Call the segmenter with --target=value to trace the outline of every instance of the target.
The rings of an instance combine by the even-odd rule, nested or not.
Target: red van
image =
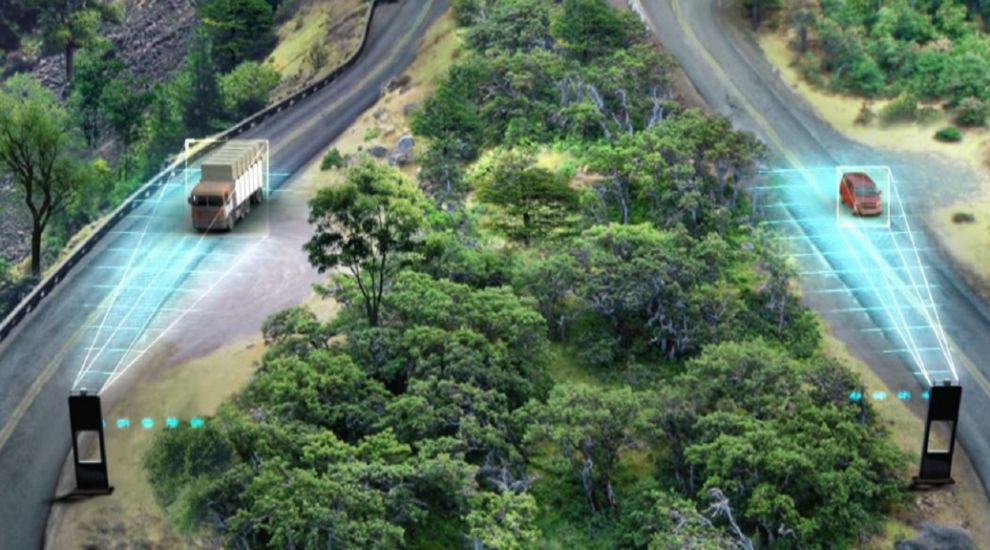
[[[881,192],[878,186],[867,174],[861,172],[843,173],[839,186],[839,191],[842,202],[851,207],[853,214],[862,216],[871,215],[878,215],[882,213]]]

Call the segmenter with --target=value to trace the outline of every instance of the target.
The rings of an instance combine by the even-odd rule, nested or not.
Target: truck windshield
[[[855,186],[854,189],[855,195],[861,197],[865,197],[874,196],[878,195],[878,191],[877,187],[873,186]]]
[[[192,204],[195,206],[205,206],[218,207],[223,205],[223,200],[221,196],[217,195],[192,195]]]

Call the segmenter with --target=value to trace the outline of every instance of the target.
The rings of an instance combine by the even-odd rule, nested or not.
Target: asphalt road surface
[[[847,139],[818,118],[806,102],[779,78],[738,16],[721,0],[643,0],[644,13],[667,50],[676,58],[707,103],[718,112],[730,118],[737,127],[757,133],[776,152],[781,166],[816,173],[840,165],[889,165],[892,169],[901,201],[886,238],[911,239],[919,260],[894,259],[884,250],[856,268],[848,267],[849,254],[835,250],[839,238],[825,239],[821,223],[792,221],[809,215],[806,206],[788,207],[792,223],[806,248],[802,285],[805,302],[820,312],[836,334],[893,389],[910,390],[915,397],[909,404],[924,417],[925,403],[917,397],[924,386],[912,358],[903,352],[905,335],[894,332],[888,321],[900,311],[890,312],[891,301],[904,300],[877,279],[902,277],[924,270],[934,307],[903,307],[914,320],[938,313],[964,391],[958,435],[986,488],[990,482],[990,431],[985,421],[990,415],[990,310],[949,266],[923,230],[923,216],[929,207],[955,200],[976,189],[977,175],[937,157],[873,149]],[[948,363],[939,351],[924,358],[935,379],[945,378]],[[801,177],[793,185],[808,184]],[[895,206],[887,195],[888,208]],[[817,261],[818,269],[806,265]]]
[[[182,173],[125,219],[116,228],[0,348],[0,550],[41,548],[56,480],[70,447],[66,397],[72,388],[100,389],[109,380],[114,380],[104,395],[105,401],[126,390],[149,359],[167,353],[171,362],[204,354],[242,336],[256,334],[264,318],[273,311],[299,303],[310,291],[310,284],[323,278],[310,268],[301,247],[311,234],[304,193],[294,193],[292,176],[379,98],[382,88],[412,62],[425,31],[446,9],[447,0],[411,0],[379,7],[374,15],[368,45],[358,62],[332,84],[241,136],[271,141],[272,193],[267,202],[229,234],[200,234],[191,230]],[[130,416],[140,418],[142,411],[133,411]]]

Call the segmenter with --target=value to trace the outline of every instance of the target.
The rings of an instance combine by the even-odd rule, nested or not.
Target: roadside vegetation
[[[182,532],[216,534],[232,547],[439,548],[830,548],[855,546],[882,526],[885,515],[905,500],[904,460],[869,404],[847,398],[861,383],[842,362],[825,353],[819,321],[794,295],[792,267],[748,205],[745,184],[766,156],[764,145],[720,119],[681,106],[670,84],[672,65],[635,18],[599,0],[456,0],[453,5],[465,45],[445,77],[413,116],[420,168],[415,181],[367,156],[349,160],[340,184],[320,188],[309,207],[315,234],[305,247],[312,265],[332,275],[320,291],[341,304],[339,315],[325,322],[303,306],[272,314],[261,330],[268,348],[251,382],[199,429],[183,427],[161,433],[145,459],[157,499]],[[344,161],[328,154],[327,169]]]
[[[886,123],[917,121],[935,118],[941,109],[961,127],[986,127],[990,108],[990,38],[985,31],[989,8],[981,3],[958,0],[907,2],[825,1],[805,0],[791,3],[767,2],[766,11],[774,13],[773,23],[794,29],[792,46],[800,72],[807,81],[823,89],[878,100],[889,100],[879,112],[880,121]]]
[[[56,0],[33,2],[15,0],[0,18],[0,25],[19,38],[0,44],[6,51],[17,52],[16,60],[0,56],[0,73],[12,74],[0,86],[0,183],[14,187],[4,198],[20,203],[10,207],[21,213],[28,231],[28,259],[10,255],[4,257],[5,270],[0,271],[0,319],[6,314],[68,247],[73,237],[114,207],[180,152],[187,137],[206,137],[263,108],[282,80],[279,72],[264,60],[276,45],[276,28],[284,13],[292,13],[299,1],[241,0],[206,0],[199,3],[196,31],[182,65],[163,81],[151,81],[128,70],[115,44],[102,34],[106,24],[121,21],[123,5],[115,1],[71,2]],[[47,52],[65,57],[67,86],[63,96],[40,85],[29,72],[31,65],[24,60],[36,43],[35,58]]]

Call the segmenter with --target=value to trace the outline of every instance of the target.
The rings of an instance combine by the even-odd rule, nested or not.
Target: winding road
[[[373,17],[366,49],[353,67],[331,84],[240,136],[271,141],[272,194],[267,202],[232,233],[203,235],[193,232],[188,221],[184,175],[177,176],[125,218],[70,275],[0,347],[0,550],[41,548],[54,489],[70,446],[66,397],[74,387],[98,391],[111,377],[115,380],[104,394],[104,410],[109,410],[115,395],[125,392],[152,358],[176,361],[198,356],[245,335],[255,334],[268,313],[299,303],[310,291],[310,284],[321,279],[309,266],[301,247],[310,234],[305,193],[295,192],[293,176],[380,97],[381,90],[410,64],[427,29],[447,9],[447,0],[416,0],[378,6]]]
[[[718,0],[641,0],[641,11],[665,47],[677,60],[711,109],[730,118],[738,128],[752,131],[763,139],[779,157],[782,167],[805,176],[793,179],[793,186],[806,186],[800,192],[813,196],[814,181],[825,167],[830,188],[834,185],[834,165],[890,165],[901,201],[889,234],[906,234],[917,260],[893,259],[885,250],[851,267],[849,252],[837,250],[841,240],[824,238],[820,222],[809,221],[807,204],[788,203],[788,221],[809,251],[800,255],[819,268],[803,266],[802,289],[805,302],[820,312],[835,334],[892,389],[912,391],[915,398],[908,404],[924,418],[925,403],[917,397],[926,384],[912,358],[902,347],[911,334],[898,333],[889,321],[901,311],[891,311],[891,299],[902,300],[890,286],[878,283],[878,279],[902,281],[913,274],[926,279],[925,292],[931,292],[931,303],[904,306],[915,319],[938,317],[941,325],[964,392],[958,434],[986,489],[990,483],[990,432],[985,421],[990,415],[990,310],[963,282],[922,229],[927,210],[977,189],[978,175],[933,155],[918,155],[870,148],[848,139],[818,118],[811,107],[779,77],[735,12],[737,4]],[[933,381],[951,377],[945,355],[935,352],[922,358],[931,370]],[[898,292],[911,295],[906,284]]]

